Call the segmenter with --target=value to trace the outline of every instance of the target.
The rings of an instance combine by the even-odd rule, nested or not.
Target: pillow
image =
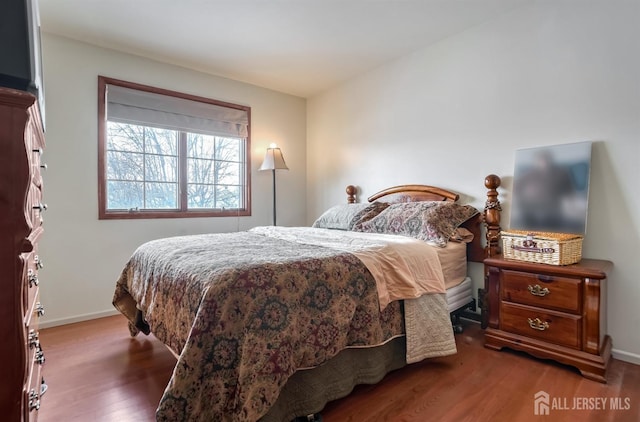
[[[356,204],[341,204],[332,207],[326,211],[313,223],[312,227],[321,228],[343,230],[348,230],[352,219],[360,212],[366,209],[371,204],[363,203]]]
[[[392,204],[371,220],[355,225],[354,231],[403,235],[416,238],[439,247],[444,247],[451,236],[456,233],[456,228],[470,218],[479,213],[476,209],[468,205],[460,205],[456,203],[440,201],[427,201],[423,202],[396,203]]]
[[[374,218],[389,206],[389,203],[383,202],[374,202],[356,214],[353,218],[349,225],[348,230],[353,230],[355,226],[361,224],[370,220]]]

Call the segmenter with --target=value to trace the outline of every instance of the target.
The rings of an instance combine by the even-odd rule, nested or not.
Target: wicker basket
[[[509,259],[554,265],[569,265],[581,261],[583,236],[572,234],[521,231],[515,230],[501,232],[503,247],[503,257]]]

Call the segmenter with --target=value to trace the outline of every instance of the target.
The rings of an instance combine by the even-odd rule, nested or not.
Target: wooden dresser
[[[3,421],[33,421],[37,419],[41,395],[46,389],[41,372],[44,356],[38,340],[38,319],[44,312],[39,300],[39,282],[38,273],[43,264],[38,254],[38,243],[43,231],[41,214],[47,208],[42,202],[41,153],[44,146],[44,135],[35,96],[26,92],[0,87],[0,342],[0,360],[3,364],[0,386],[0,413]]]
[[[527,352],[537,357],[555,360],[564,364],[575,366],[587,378],[606,383],[606,372],[611,352],[611,339],[606,333],[606,276],[613,263],[607,261],[583,259],[579,264],[559,266],[507,260],[499,256],[484,261],[488,276],[486,283],[487,313],[488,326],[485,332],[485,346],[497,350],[506,347]]]

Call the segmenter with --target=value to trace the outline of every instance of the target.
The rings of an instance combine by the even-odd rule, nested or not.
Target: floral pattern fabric
[[[141,311],[153,335],[181,355],[155,414],[158,421],[255,421],[265,414],[277,398],[288,377],[298,369],[320,365],[346,347],[378,345],[405,332],[400,302],[394,302],[380,311],[375,281],[362,262],[352,254],[322,247],[285,241],[249,232],[188,236],[156,240],[142,245],[131,257],[116,284],[113,303],[130,321],[130,328],[134,334],[136,319]]]
[[[348,226],[348,230],[354,230],[355,225],[360,225],[374,218],[387,208],[388,208],[390,204],[385,202],[373,202],[366,207],[355,215],[350,222]]]
[[[444,247],[460,225],[479,212],[471,206],[442,201],[424,201],[422,202],[396,203],[392,204],[370,220],[358,223],[353,227],[353,231],[402,235],[415,238],[440,247]]]

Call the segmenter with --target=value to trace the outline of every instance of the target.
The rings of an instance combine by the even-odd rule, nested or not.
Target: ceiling
[[[491,19],[534,0],[178,0],[39,0],[42,31],[224,77],[303,97],[310,97],[358,74]]]

